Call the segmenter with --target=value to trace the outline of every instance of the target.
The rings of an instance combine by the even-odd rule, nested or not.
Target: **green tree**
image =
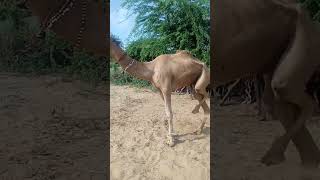
[[[209,0],[200,0],[196,1],[192,0],[124,0],[122,6],[130,10],[137,15],[135,27],[131,35],[131,36],[135,36],[135,40],[130,43],[127,48],[130,55],[146,60],[147,57],[150,60],[163,53],[172,53],[179,49],[188,50],[201,60],[209,64],[210,36],[209,34],[210,30],[210,25]]]
[[[301,2],[303,6],[307,8],[309,10],[310,14],[314,21],[315,20],[320,22],[320,0],[299,0],[299,2]]]

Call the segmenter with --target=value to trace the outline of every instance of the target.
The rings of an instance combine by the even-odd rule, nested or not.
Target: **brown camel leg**
[[[296,111],[295,107],[291,104],[280,104],[282,103],[275,104],[274,97],[271,87],[271,75],[269,74],[265,74],[267,75],[264,75],[265,84],[265,88],[263,101],[265,104],[265,113],[267,114],[269,113],[271,118],[275,120],[274,114],[275,114],[274,110],[278,110],[277,114],[283,127],[288,131],[294,122],[293,121],[296,117],[297,116],[293,113]],[[310,162],[313,158],[314,160],[313,154],[316,154],[320,152],[317,149],[317,147],[308,130],[304,125],[298,133],[294,136],[293,135],[292,140],[298,151],[300,155],[303,164],[306,162]],[[267,116],[266,115],[267,120],[269,120]],[[272,107],[275,106],[277,107]]]
[[[198,129],[197,128],[195,132],[194,130],[194,133],[200,135],[202,133],[203,129],[204,126],[207,118],[210,113],[210,111],[204,111],[204,114],[202,118],[201,123]],[[206,105],[207,107],[209,106],[205,103],[207,102],[204,102],[203,105]]]
[[[272,146],[262,161],[266,164],[277,164],[284,160],[284,152],[291,138],[293,139],[298,149],[301,156],[302,162],[305,166],[316,166],[319,162],[319,152],[309,133],[305,132],[306,130],[304,124],[305,120],[311,118],[312,112],[312,104],[307,95],[302,93],[299,96],[297,92],[296,95],[297,99],[291,98],[291,101],[301,106],[294,105],[281,100],[276,103],[277,105],[276,107],[281,121],[285,127],[287,131],[284,135],[278,138],[274,141]],[[301,131],[305,133],[305,138],[309,135],[308,139],[302,139],[300,135]],[[309,149],[305,148],[307,145]],[[306,143],[308,140],[308,144]]]
[[[210,108],[206,108],[209,106],[203,106],[203,104],[205,101],[209,96],[207,92],[206,93],[206,88],[208,85],[208,81],[202,80],[198,80],[195,86],[195,93],[194,97],[199,101],[199,104],[195,106],[193,110],[192,109],[192,113],[196,114],[197,112],[198,114],[201,105],[205,113],[209,113],[208,110]]]
[[[271,87],[271,83],[272,75],[270,74],[265,74],[264,77],[265,85],[264,90],[262,94],[262,112],[263,110],[262,115],[263,116],[261,120],[262,121],[270,121],[274,119],[275,119],[274,114],[274,97],[273,92]]]
[[[296,133],[296,135],[292,137],[292,140],[300,155],[302,162],[303,166],[314,166],[318,163],[319,159],[315,155],[319,154],[319,151],[310,133],[307,128],[304,126]],[[291,104],[281,103],[278,102],[275,106],[276,114],[281,123],[286,130],[288,131],[294,122],[293,121],[295,118],[296,107],[295,106]],[[268,155],[269,151],[262,159],[262,162],[269,165],[274,164],[278,164],[276,163],[278,162],[271,162],[267,163],[267,159],[266,158],[271,155]],[[277,154],[278,158],[273,158],[278,161],[279,164],[280,160],[284,160],[285,158],[283,153],[279,153]]]
[[[306,120],[311,118],[312,114],[312,102],[309,96],[304,92],[302,88],[292,87],[288,88],[279,90],[275,89],[276,93],[278,92],[280,99],[277,99],[275,103],[278,117],[283,125],[287,131],[284,135],[276,139],[273,143],[270,149],[262,159],[262,162],[268,165],[277,164],[285,160],[284,152],[291,138],[295,144],[300,154],[303,166],[312,166],[314,167],[318,165],[320,160],[320,152],[307,129],[304,124]]]
[[[305,127],[305,121],[312,118],[312,108],[313,106],[311,98],[305,93],[305,81],[310,78],[315,69],[317,63],[317,59],[310,55],[313,51],[308,50],[304,31],[300,29],[304,26],[300,26],[297,31],[296,38],[291,48],[287,52],[275,71],[272,80],[271,84],[275,97],[277,107],[277,111],[281,122],[288,121],[287,132],[280,137],[275,139],[271,147],[262,159],[262,162],[268,165],[277,164],[281,162],[285,159],[284,152],[290,140],[298,136],[301,132],[305,133],[304,137],[309,139],[303,139],[304,142],[301,142],[301,135],[298,139],[300,144],[297,148],[300,152],[303,165],[308,166],[312,166],[314,167],[318,165],[320,161],[320,151],[314,143],[312,139],[306,134]],[[282,113],[289,110],[289,104],[295,107],[290,112],[294,112],[294,116]],[[305,57],[309,57],[307,63],[306,62]],[[308,146],[309,150],[303,148]],[[309,155],[305,154],[309,151]]]
[[[192,111],[194,114],[199,112],[199,109],[201,105],[206,114],[208,109],[207,107],[202,105],[208,97],[209,97],[207,92],[206,91],[206,87],[209,85],[210,81],[210,75],[205,65],[203,63],[203,66],[202,73],[200,77],[197,81],[194,87],[195,93],[194,97],[199,101],[199,103],[197,106],[196,105]],[[197,96],[199,97],[196,97]]]
[[[196,110],[198,114],[200,107],[200,106],[202,107],[204,111],[204,115],[201,122],[200,126],[192,133],[197,134],[199,134],[197,135],[201,134],[206,121],[206,119],[208,115],[209,113],[210,115],[210,110],[207,104],[203,95],[196,93],[195,95],[194,93],[194,97],[199,101],[199,104],[195,106],[195,107],[192,112],[193,113],[195,113]]]
[[[195,93],[194,96],[194,98],[198,100],[199,104],[195,106],[193,110],[192,111],[193,114],[199,113],[200,108],[201,106],[206,114],[207,114],[211,111],[210,110],[206,102],[205,101],[206,97],[204,95],[197,93]]]
[[[302,162],[303,165],[308,166],[308,164],[312,164],[310,165],[312,166],[316,165],[319,161],[319,157],[313,155],[316,155],[320,153],[310,133],[306,127],[305,128],[305,124],[301,129],[301,130],[297,132],[295,136],[293,136],[292,140],[298,151],[300,155]],[[281,122],[283,126],[284,126],[286,130],[289,130],[293,123],[289,119],[294,119],[295,115],[296,117],[297,115],[293,113],[295,108],[292,104],[288,104],[287,106],[286,104],[287,111],[283,111],[283,113],[285,113],[290,116],[291,114],[291,117],[287,118],[281,118]],[[280,108],[284,110],[286,109],[282,108]]]
[[[262,116],[263,115],[262,106],[262,95],[263,93],[261,87],[261,82],[262,78],[260,76],[262,75],[257,75],[254,79],[254,84],[255,94],[257,107],[258,111],[257,114],[258,116]]]
[[[166,115],[168,119],[168,129],[167,144],[170,146],[174,146],[173,128],[173,124],[172,119],[173,121],[173,116],[171,104],[171,88],[162,88],[161,93],[162,91],[164,99],[165,105],[165,109]]]

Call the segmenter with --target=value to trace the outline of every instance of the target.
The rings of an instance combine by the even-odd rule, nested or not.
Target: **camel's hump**
[[[176,54],[187,54],[192,56],[192,53],[187,50],[178,50],[177,49]]]

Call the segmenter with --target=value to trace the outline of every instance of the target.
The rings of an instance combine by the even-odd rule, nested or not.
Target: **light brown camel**
[[[133,76],[140,79],[146,80],[152,83],[153,86],[159,90],[161,98],[164,102],[166,115],[168,119],[168,138],[167,143],[170,147],[174,145],[173,118],[171,103],[171,92],[186,86],[194,86],[194,98],[198,100],[199,104],[194,108],[193,113],[198,113],[201,105],[206,116],[211,112],[205,100],[208,96],[206,90],[206,88],[210,82],[210,73],[205,64],[195,58],[187,51],[178,51],[174,54],[167,54],[161,55],[149,62],[140,62],[131,58],[119,47],[112,41],[110,41],[110,55],[123,69]],[[200,127],[194,133],[200,134],[205,124],[206,118],[203,118]]]
[[[213,20],[212,29],[214,47],[212,57],[213,57],[211,74],[214,86],[222,84],[238,78],[254,74],[267,74],[271,80],[268,85],[272,92],[268,93],[275,98],[271,98],[270,106],[273,106],[277,116],[286,130],[286,133],[280,137],[276,138],[269,150],[261,160],[264,164],[269,165],[278,164],[285,160],[284,153],[291,138],[297,149],[301,157],[303,165],[313,167],[318,166],[320,159],[320,152],[309,132],[304,124],[307,119],[311,118],[312,110],[312,103],[311,99],[304,91],[306,83],[316,68],[320,63],[320,53],[318,49],[320,46],[320,30],[311,20],[308,16],[306,11],[301,9],[299,5],[293,0],[273,0],[269,1],[259,0],[249,0],[239,1],[225,0],[223,1],[216,1],[213,5],[211,11]]]
[[[304,11],[300,9],[295,0],[245,0],[239,1],[227,0],[211,2],[211,18],[213,21],[211,31],[213,46],[211,57],[211,66],[214,68],[211,71],[211,86],[217,86],[238,78],[256,74],[267,74],[271,80],[269,86],[271,90],[270,95],[274,96],[269,105],[275,109],[277,117],[288,133],[275,141],[270,149],[262,159],[262,162],[268,165],[281,163],[285,158],[284,152],[290,139],[292,140],[300,155],[303,165],[316,167],[320,161],[320,152],[308,130],[304,125],[304,121],[310,117],[311,101],[304,91],[305,83],[310,77],[313,72],[315,67],[319,64],[319,51],[314,47],[319,47],[320,38],[319,31],[307,16]],[[63,26],[59,26],[53,30],[66,38],[73,37],[77,30],[69,31]],[[43,9],[42,14],[37,13],[43,17],[48,16],[48,9],[50,0],[37,0],[37,3],[42,2],[38,9]],[[65,20],[63,24],[72,24],[81,17],[79,14],[71,19]],[[104,47],[105,43],[95,43],[92,47],[86,46],[90,50],[101,49],[97,46]],[[87,33],[92,35],[98,30],[98,26],[93,26],[83,36]],[[90,19],[91,22],[97,24],[100,17]],[[93,9],[88,9],[92,13]]]
[[[160,90],[162,99],[165,101],[166,111],[169,126],[168,145],[174,145],[172,121],[173,115],[171,105],[171,91],[182,87],[194,85],[195,92],[194,96],[199,102],[192,112],[197,114],[201,105],[205,114],[209,114],[209,108],[205,101],[208,96],[206,91],[206,87],[210,81],[210,73],[205,65],[191,56],[187,51],[179,51],[175,54],[169,55],[163,55],[148,63],[141,63],[132,59],[125,54],[121,49],[111,42],[111,56],[129,73],[136,77],[150,81],[154,86]],[[35,15],[40,17],[40,21],[42,26],[42,31],[52,30],[58,34],[59,36],[72,42],[77,46],[90,50],[99,55],[106,55],[106,44],[105,38],[107,35],[103,20],[106,16],[103,15],[103,6],[102,1],[86,0],[67,0],[63,1],[55,0],[50,1],[40,0],[27,0],[25,1]],[[205,122],[205,117],[196,133],[201,133],[203,127]],[[65,28],[66,23],[71,27]]]

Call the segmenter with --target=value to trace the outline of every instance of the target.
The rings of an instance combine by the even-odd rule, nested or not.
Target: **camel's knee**
[[[167,118],[172,119],[173,117],[173,113],[168,109],[165,110]]]
[[[271,87],[273,91],[275,97],[278,98],[283,98],[287,97],[287,96],[291,90],[290,89],[288,81],[281,79],[276,78],[272,79],[271,83]]]

